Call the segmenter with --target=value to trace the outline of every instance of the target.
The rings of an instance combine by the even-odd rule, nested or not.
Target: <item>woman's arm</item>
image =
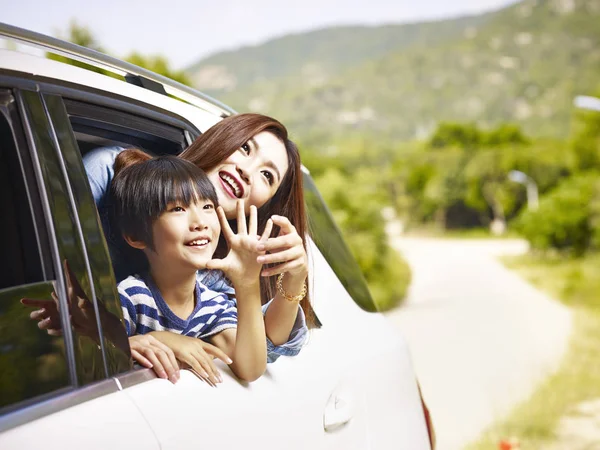
[[[261,276],[270,276],[283,274],[282,284],[283,290],[288,296],[295,296],[301,293],[305,284],[308,273],[308,258],[303,245],[303,241],[290,221],[285,217],[276,215],[271,218],[275,224],[280,226],[280,231],[277,237],[268,239],[266,242],[259,244],[258,249],[270,252],[269,254],[257,257],[257,261],[263,264],[278,263],[280,265],[262,270]],[[289,301],[278,290],[265,315],[266,334],[274,345],[280,345],[287,342],[297,317],[299,306],[297,301]]]

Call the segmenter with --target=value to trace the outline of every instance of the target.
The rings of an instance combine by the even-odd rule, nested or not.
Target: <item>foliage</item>
[[[190,80],[187,74],[182,71],[173,70],[164,56],[158,55],[144,56],[137,52],[133,52],[124,59],[131,63],[184,84],[191,85]],[[91,49],[105,54],[106,52],[96,39],[88,28],[78,24],[75,20],[71,21],[66,37],[65,35],[60,37],[77,45]],[[47,58],[57,61],[84,68],[91,71],[114,77],[118,77],[113,73],[61,55],[47,53]]]
[[[60,38],[68,41],[74,44],[94,50],[105,54],[105,51],[92,34],[88,28],[80,25],[74,20],[72,20],[69,25],[67,36],[59,36]],[[107,75],[111,74],[104,70],[70,58],[52,53],[47,53],[46,56],[50,59],[83,68],[95,72]]]
[[[190,80],[188,76],[185,72],[172,69],[169,64],[167,59],[163,56],[157,55],[144,56],[137,52],[133,52],[124,59],[133,64],[151,71],[186,85],[191,85]]]
[[[315,181],[332,212],[337,224],[341,228],[354,256],[361,268],[379,310],[386,310],[395,306],[403,299],[410,280],[410,271],[405,261],[392,249],[388,245],[381,213],[381,205],[385,203],[386,194],[378,180],[381,181],[381,174],[372,168],[358,168],[352,175],[346,175],[337,168],[328,168]]]
[[[517,228],[529,241],[534,249],[545,250],[552,248],[570,251],[577,255],[581,255],[587,250],[591,243],[593,231],[590,219],[591,215],[590,206],[594,193],[598,186],[600,180],[597,173],[589,173],[567,179],[547,195],[541,199],[538,210],[530,210],[523,212],[517,223]]]

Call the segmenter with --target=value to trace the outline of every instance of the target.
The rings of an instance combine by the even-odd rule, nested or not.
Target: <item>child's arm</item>
[[[221,224],[223,233],[229,245],[230,250],[226,258],[222,260],[211,260],[207,265],[208,269],[222,269],[232,282],[236,292],[237,301],[238,323],[237,330],[228,329],[212,337],[211,341],[231,357],[233,361],[231,368],[237,376],[246,381],[253,381],[260,377],[266,368],[267,359],[265,326],[261,309],[260,286],[259,278],[262,264],[256,261],[260,253],[257,249],[257,245],[269,236],[272,228],[272,221],[268,221],[263,237],[259,238],[257,234],[257,210],[255,206],[250,206],[250,219],[247,227],[245,218],[243,201],[238,201],[237,208],[237,214],[238,234],[234,234],[227,221],[223,209],[219,207],[217,211]]]

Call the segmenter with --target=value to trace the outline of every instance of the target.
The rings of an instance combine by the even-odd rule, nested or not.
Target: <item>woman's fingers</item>
[[[244,200],[238,200],[236,205],[237,209],[237,229],[238,235],[246,235],[248,232],[246,223],[246,219],[244,207]]]
[[[258,224],[257,209],[255,205],[251,205],[250,208],[249,220],[248,225],[248,234],[251,236],[255,236],[258,234],[257,227],[258,229]]]
[[[295,246],[302,246],[303,240],[296,234],[291,234],[289,235],[285,235],[272,238],[260,243],[258,247],[258,251],[273,251],[278,249],[289,248]]]
[[[267,241],[270,237],[271,233],[273,229],[273,221],[269,218],[266,223],[265,228],[262,235],[259,239],[259,242],[263,243]]]
[[[229,242],[234,235],[234,234],[227,220],[224,210],[220,205],[218,208],[217,206],[217,213],[219,221],[221,226],[221,230],[225,239]]]
[[[274,253],[262,255],[257,257],[257,262],[263,264],[268,264],[285,262],[294,260],[303,257],[304,253],[303,249],[292,247],[292,248],[282,251]]]
[[[277,275],[281,273],[285,273],[298,268],[304,265],[298,260],[294,260],[274,267],[263,269],[260,276],[267,277]]]
[[[287,233],[296,232],[296,229],[286,216],[285,218],[285,216],[274,215],[270,217],[276,225],[278,225],[281,229],[283,231],[287,234]]]

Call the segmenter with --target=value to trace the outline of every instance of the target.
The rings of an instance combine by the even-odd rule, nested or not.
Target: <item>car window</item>
[[[90,293],[94,298],[90,300],[96,303],[97,313],[100,320],[103,340],[99,344],[103,347],[109,375],[110,376],[132,369],[128,340],[122,316],[122,312],[113,271],[108,250],[88,181],[76,140],[71,128],[68,115],[62,98],[58,96],[43,94],[44,101],[47,106],[48,113],[56,134],[58,147],[73,196],[74,208],[79,226],[79,233],[84,244],[82,248],[85,259],[89,265],[86,269],[91,280]]]
[[[310,233],[315,243],[341,282],[358,306],[367,311],[373,312],[377,310],[361,270],[344,240],[341,233],[310,176],[303,171],[304,183],[304,190]]]
[[[50,251],[46,248],[47,242],[40,237],[43,231],[36,228],[35,211],[39,211],[39,203],[31,193],[35,191],[34,180],[26,176],[18,152],[19,144],[23,145],[22,137],[16,114],[15,99],[10,91],[0,89],[0,209],[3,215],[0,224],[0,312],[0,414],[35,398],[63,391],[71,385],[63,336],[51,336],[38,328],[37,321],[31,320],[30,313],[43,306],[43,302],[55,303],[53,296],[54,284],[51,280],[52,272],[44,263],[45,255]],[[41,300],[40,304],[34,308],[23,305],[21,299]]]
[[[23,108],[24,125],[29,134],[32,153],[36,158],[40,177],[43,182],[41,187],[48,200],[48,216],[49,234],[55,247],[56,258],[54,265],[57,276],[57,294],[68,307],[68,311],[71,322],[69,328],[61,330],[72,337],[72,347],[67,347],[72,354],[77,385],[85,385],[108,377],[108,371],[102,350],[102,337],[101,330],[98,326],[98,310],[95,302],[94,287],[89,275],[81,231],[78,227],[78,214],[74,207],[73,192],[66,180],[66,169],[59,155],[57,136],[47,115],[47,105],[38,92],[28,91],[20,91],[20,98]],[[49,301],[53,298],[49,296],[44,299]]]
[[[82,156],[91,150],[101,147],[115,146],[140,148],[153,155],[164,154],[177,154],[185,148],[190,141],[184,129],[155,120],[117,109],[90,103],[68,99],[64,100],[69,117]],[[197,131],[190,127],[191,136],[196,135]]]

